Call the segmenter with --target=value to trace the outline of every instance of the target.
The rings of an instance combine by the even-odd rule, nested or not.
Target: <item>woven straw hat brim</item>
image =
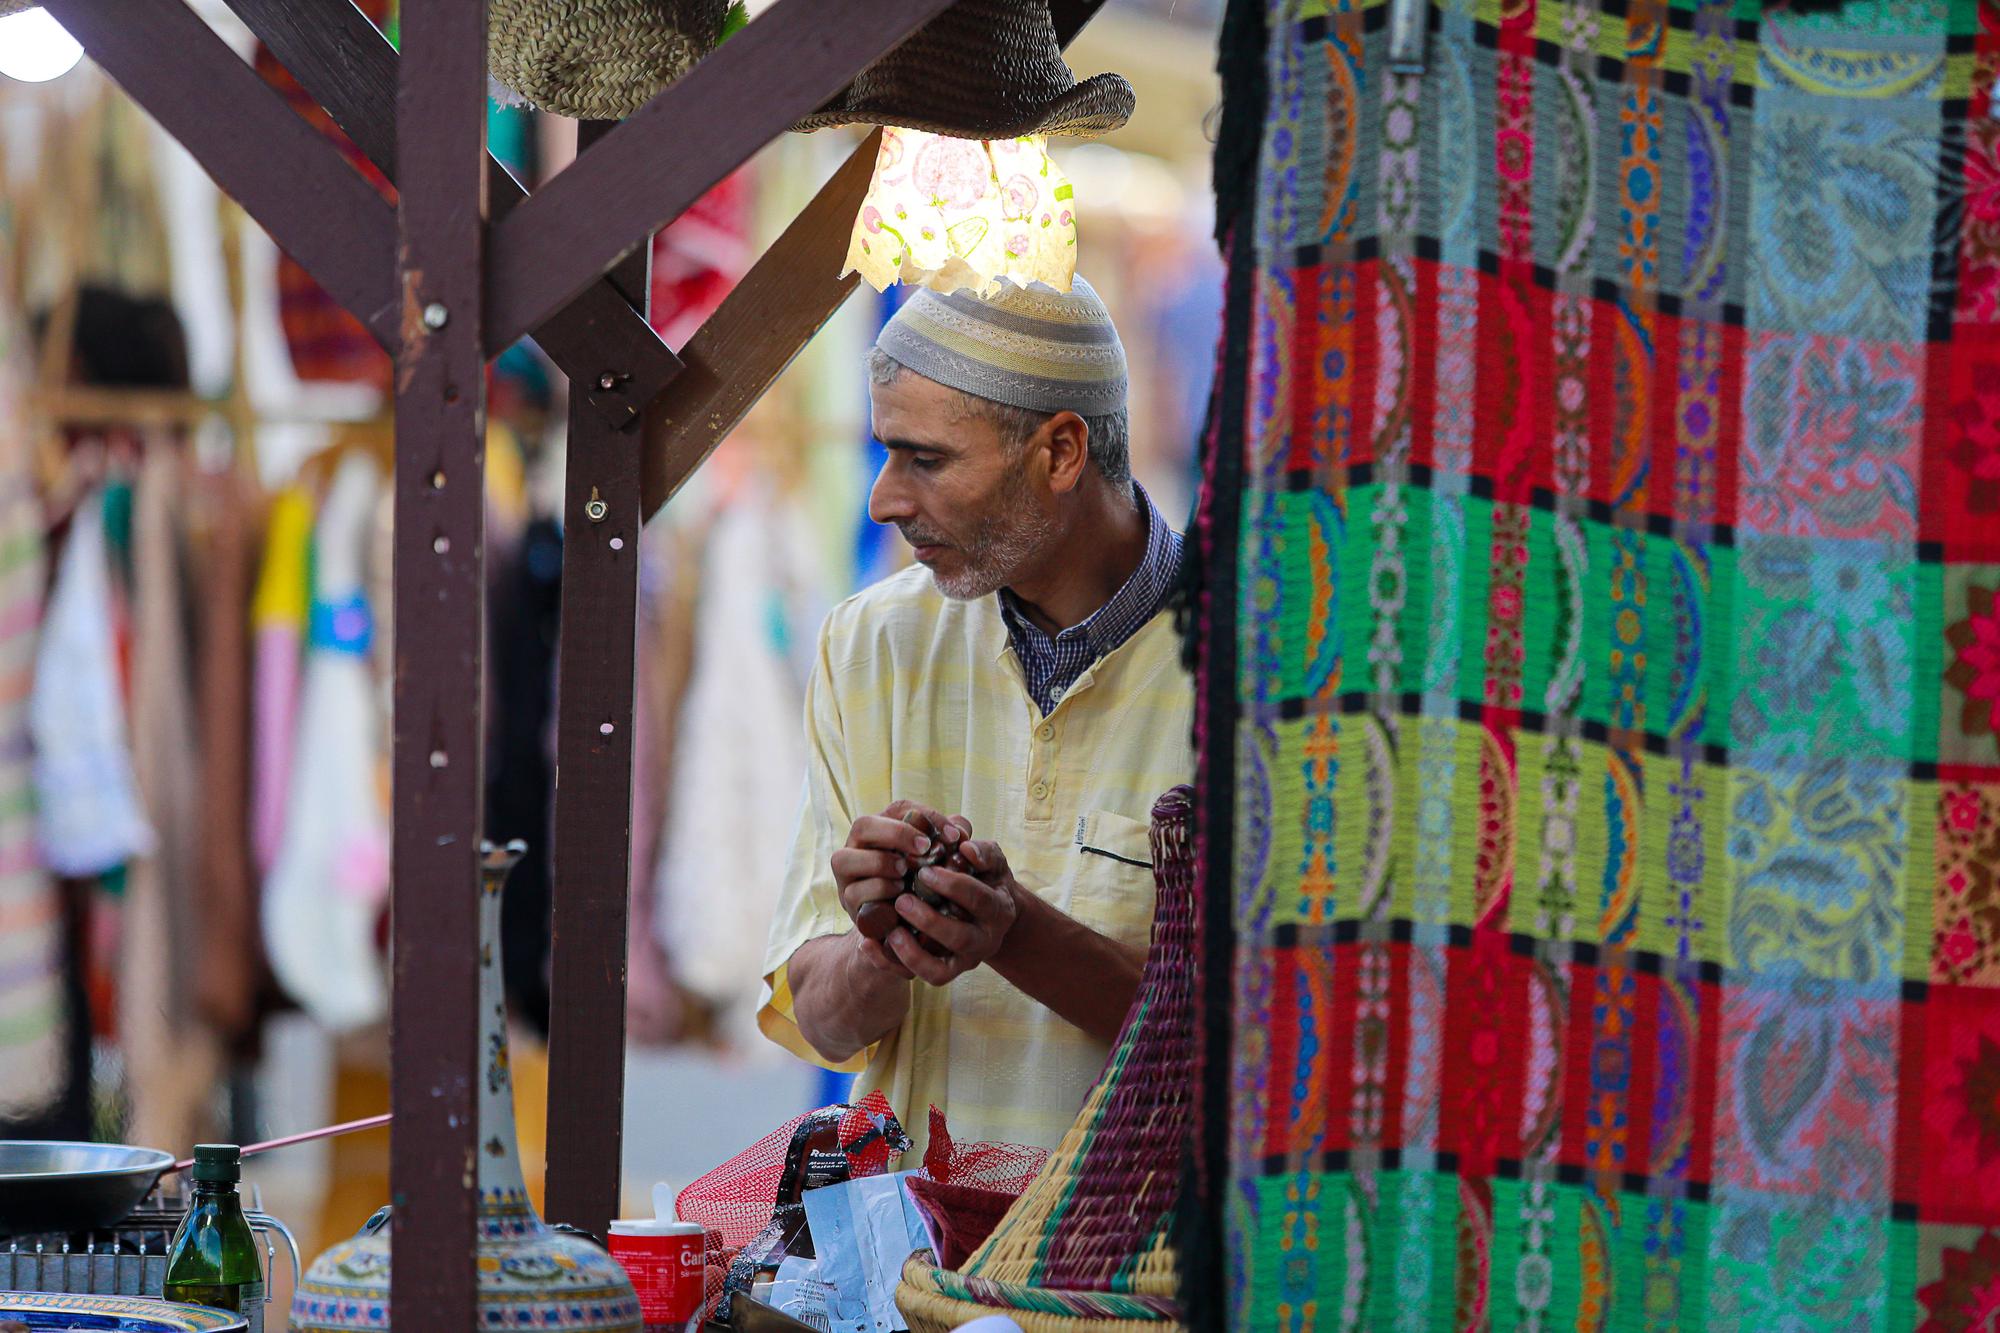
[[[24,11],[40,3],[40,0],[0,0],[0,18]]]
[[[1085,136],[1106,133],[1127,123],[1135,102],[1130,84],[1114,73],[1079,82],[1063,59],[1048,0],[959,0],[857,76],[841,94],[796,126],[808,131],[846,124],[888,125],[960,137],[992,140],[1034,134]]]
[[[541,110],[584,119],[619,119],[631,114],[698,62],[717,42],[728,0],[492,0],[489,10],[489,72],[500,85]]]
[[[1038,105],[1012,114],[956,96],[948,89],[927,87],[901,88],[870,98],[858,98],[839,103],[801,121],[796,128],[807,132],[851,124],[884,125],[961,138],[996,140],[1032,135],[1092,137],[1112,132],[1128,123],[1135,108],[1135,95],[1129,83],[1117,73],[1099,74]]]

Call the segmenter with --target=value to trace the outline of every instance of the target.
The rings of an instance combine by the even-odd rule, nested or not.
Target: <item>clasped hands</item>
[[[846,845],[832,853],[831,866],[844,909],[858,922],[864,909],[894,911],[896,922],[879,941],[858,930],[853,937],[861,957],[874,968],[905,980],[917,979],[940,988],[991,959],[1001,947],[1018,914],[1018,885],[997,842],[973,839],[970,823],[962,816],[946,816],[913,802],[899,800],[878,815],[863,816],[854,822]],[[940,844],[955,854],[946,863],[928,866],[918,872],[917,885],[950,906],[947,912],[904,890],[909,869]]]

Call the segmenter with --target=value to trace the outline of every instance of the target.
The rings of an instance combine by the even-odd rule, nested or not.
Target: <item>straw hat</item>
[[[1062,59],[1048,0],[960,0],[855,79],[834,101],[796,127],[808,131],[848,124],[883,124],[959,137],[990,140],[1033,134],[1087,136],[1107,133],[1125,124],[1134,109],[1134,93],[1124,77],[1105,73],[1079,83]]]
[[[0,0],[0,17],[5,17],[25,10],[40,4],[42,0]]]
[[[490,0],[488,68],[497,83],[539,109],[577,118],[614,120],[631,114],[710,51],[719,40],[729,0]]]

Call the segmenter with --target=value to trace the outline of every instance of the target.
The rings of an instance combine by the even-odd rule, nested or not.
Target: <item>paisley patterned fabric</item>
[[[1233,269],[1201,524],[1205,933],[1210,1012],[1200,1181],[1220,1239],[1185,1259],[1196,1314],[1205,1284],[1233,1328],[1947,1330],[2000,1327],[2000,109],[2000,4],[1992,0],[1849,0],[1804,14],[1745,0],[1431,0],[1419,69],[1391,67],[1389,0],[1232,0],[1225,25],[1217,213]]]

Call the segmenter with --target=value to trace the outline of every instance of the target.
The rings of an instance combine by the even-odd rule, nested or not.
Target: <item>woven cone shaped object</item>
[[[890,125],[964,138],[994,140],[1037,134],[1086,137],[1110,132],[1127,123],[1134,109],[1134,93],[1124,77],[1107,72],[1079,83],[1062,58],[1047,0],[960,0],[855,79],[834,101],[796,127],[808,131],[849,124]]]
[[[1157,890],[1152,945],[1132,1011],[1082,1112],[1041,1173],[959,1271],[939,1270],[925,1253],[909,1260],[896,1299],[913,1333],[945,1333],[983,1314],[1005,1313],[1029,1333],[1131,1329],[1159,1333],[1181,1326],[1176,1290],[1178,1269],[1169,1231],[1194,1104],[1195,995],[1195,871],[1191,789],[1179,786],[1158,800],[1152,813],[1153,857]]]
[[[612,120],[629,115],[691,67],[719,42],[728,0],[490,0],[488,70],[497,83],[539,109],[575,118]]]

